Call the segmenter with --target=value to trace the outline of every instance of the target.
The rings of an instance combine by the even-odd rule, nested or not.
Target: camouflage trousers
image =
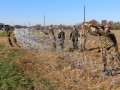
[[[80,42],[80,50],[82,51],[86,50],[85,49],[86,38],[82,36],[81,37],[79,40]]]
[[[60,45],[63,50],[64,46],[64,40],[60,40],[59,46]]]
[[[51,39],[52,51],[56,51],[56,39],[54,38]]]
[[[74,51],[75,50],[78,49],[78,39],[74,39],[72,40],[73,46]]]
[[[104,69],[109,69],[116,68],[120,68],[120,55],[118,51],[116,51],[115,47],[110,47],[112,48],[108,48],[110,49],[108,50],[104,48],[103,49],[103,57],[102,61],[104,65]]]

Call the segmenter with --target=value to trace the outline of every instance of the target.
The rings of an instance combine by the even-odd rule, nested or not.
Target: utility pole
[[[86,30],[83,30],[84,39],[83,46],[83,52],[85,49],[86,37]],[[84,24],[85,22],[85,12],[86,14],[85,9],[85,4],[84,7]],[[86,28],[85,27],[85,29],[86,29]]]
[[[84,23],[85,21],[85,16],[86,14],[85,9],[86,9],[84,4]]]
[[[44,30],[45,28],[45,14],[44,16]]]
[[[30,29],[30,20],[29,22],[29,31]]]
[[[83,40],[82,45],[83,43],[82,47],[83,53],[83,60],[85,60],[85,50],[86,38],[86,32],[87,34],[86,29],[85,27],[82,31],[83,33]],[[84,24],[85,22],[85,13],[86,15],[85,10],[85,4],[84,7]]]
[[[31,44],[30,43],[30,20],[29,23],[29,49]]]

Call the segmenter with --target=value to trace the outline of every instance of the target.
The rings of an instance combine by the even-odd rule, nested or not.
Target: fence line
[[[100,86],[101,88],[104,84],[104,81],[110,79],[111,80],[110,85],[110,86],[114,85],[119,82],[120,82],[119,76],[118,78],[112,78],[108,77],[102,72],[103,68],[103,65],[101,64],[97,64],[97,62],[93,60],[95,59],[91,57],[88,57],[85,52],[85,60],[83,57],[83,53],[80,53],[79,56],[77,56],[70,52],[63,52],[61,49],[57,48],[56,53],[58,53],[64,57],[67,58],[65,57],[70,57],[69,60],[69,64],[71,64],[75,63],[74,67],[75,66],[78,69],[82,71],[81,74],[82,75],[85,70],[88,76],[87,80],[85,82],[88,87],[88,89],[97,88],[99,90],[100,90]],[[47,51],[52,49],[52,43],[55,41],[49,38],[45,39],[41,37],[38,37],[33,34],[33,30],[25,29],[18,29],[20,30],[15,29],[14,34],[15,32],[15,36],[17,40],[23,47],[24,48],[26,48],[32,50],[36,51],[34,50],[40,51],[38,50],[43,50]],[[99,76],[99,78],[97,82],[95,87],[91,87],[90,84],[91,84],[91,80],[93,80],[96,75],[96,72]],[[87,42],[88,45],[93,44],[98,42],[90,39]],[[34,54],[38,57],[40,56],[34,52]],[[59,42],[57,39],[56,43],[59,44]],[[70,43],[70,41],[66,41],[66,43]],[[63,61],[63,62],[68,63],[68,62]],[[83,79],[82,77],[81,80]],[[114,90],[114,88],[112,89]]]

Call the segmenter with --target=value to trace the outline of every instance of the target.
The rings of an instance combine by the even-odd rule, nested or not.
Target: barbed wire
[[[73,63],[75,68],[80,70],[81,72],[79,76],[79,73],[76,75],[77,77],[82,76],[86,71],[87,79],[88,80],[84,80],[84,78],[81,78],[80,80],[81,82],[79,82],[83,84],[80,85],[86,84],[84,85],[87,85],[87,89],[92,89],[90,90],[97,88],[99,90],[100,90],[100,86],[101,88],[104,84],[106,80],[110,80],[109,87],[113,86],[119,82],[120,82],[120,77],[115,77],[117,78],[106,76],[103,72],[103,64],[101,63],[98,64],[94,57],[88,56],[86,52],[85,53],[85,57],[83,57],[83,53],[81,53],[80,51],[79,56],[78,56],[68,51],[64,51],[60,48],[57,48],[55,52],[56,53],[60,54],[63,58],[69,57],[69,62],[62,61],[65,63],[69,63],[71,66]],[[54,41],[54,40],[50,38],[46,38],[44,39],[43,37],[34,35],[33,32],[34,32],[33,30],[25,29],[15,29],[14,34],[15,32],[15,36],[19,44],[20,43],[24,49],[25,48],[26,48],[33,51],[33,52],[38,58],[39,56],[36,52],[36,50],[39,51],[43,50],[46,51],[52,50],[52,44]],[[98,43],[98,42],[94,40],[90,37],[87,42],[87,46],[97,43]],[[93,77],[98,77],[98,81],[95,83],[94,87],[91,87],[91,81],[95,78]],[[72,45],[71,41],[70,40],[66,40],[65,43],[66,44]],[[60,44],[59,40],[57,40],[54,42],[58,45]],[[113,87],[112,90],[116,90],[114,88],[116,87]],[[72,80],[70,77],[69,79],[72,81]],[[85,82],[83,83],[82,83],[83,80]],[[38,33],[40,32],[39,30]],[[76,78],[78,79],[80,78]]]

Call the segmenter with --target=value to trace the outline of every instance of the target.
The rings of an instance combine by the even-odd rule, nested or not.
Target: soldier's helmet
[[[76,30],[74,27],[73,30]]]
[[[59,33],[60,32],[63,30],[59,29]]]
[[[72,30],[76,30],[76,29],[73,25]]]
[[[89,24],[85,22],[83,25],[87,26]]]
[[[85,22],[83,25],[90,27],[92,24],[88,22]]]
[[[110,28],[110,25],[108,24],[104,27]]]

